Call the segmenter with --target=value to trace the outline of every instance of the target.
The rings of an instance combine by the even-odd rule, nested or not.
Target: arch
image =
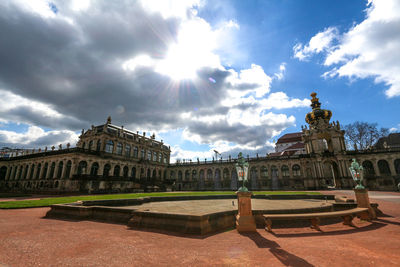
[[[108,177],[110,173],[111,168],[110,163],[109,165],[108,163],[104,165],[103,172],[103,177]]]
[[[62,176],[63,166],[63,161],[60,161],[58,165],[57,177],[59,180]]]
[[[88,146],[88,150],[92,150],[93,146],[93,140],[90,140]]]
[[[282,165],[281,170],[283,179],[284,178],[289,178],[290,175],[289,168],[287,165]]]
[[[123,171],[123,177],[126,178],[129,176],[129,170],[128,166],[124,166]]]
[[[121,166],[117,165],[114,167],[113,176],[115,177],[119,177],[120,175],[120,167]]]
[[[152,173],[152,178],[155,179],[156,177],[156,170],[154,169]]]
[[[48,163],[47,162],[44,164],[43,171],[41,179],[46,179],[47,175],[46,177],[48,168]]]
[[[175,171],[171,171],[170,173],[170,177],[171,181],[173,179],[175,179]]]
[[[192,171],[192,181],[197,181],[197,172],[194,168]]]
[[[210,181],[213,179],[213,173],[211,169],[208,169],[207,172],[207,180]]]
[[[223,180],[222,184],[223,188],[230,188],[230,183],[229,170],[228,168],[224,168],[223,171]]]
[[[107,140],[105,148],[105,152],[108,153],[113,153],[114,143],[112,140]]]
[[[32,163],[31,168],[29,176],[29,179],[33,179],[34,172],[35,168],[35,164],[33,164]]]
[[[2,166],[0,169],[0,180],[5,180],[6,178],[7,168],[6,166]]]
[[[188,170],[185,171],[185,176],[184,177],[185,181],[189,181],[190,179],[190,171]]]
[[[37,167],[36,175],[35,179],[39,179],[39,177],[41,170],[41,163],[39,163]]]
[[[132,167],[131,172],[131,177],[135,179],[136,177],[136,168],[134,167]]]
[[[292,167],[292,171],[293,177],[300,177],[301,175],[301,168],[298,164],[294,164]]]
[[[324,186],[333,187],[339,186],[340,187],[341,186],[337,184],[340,182],[338,178],[339,178],[338,171],[338,166],[336,162],[327,160],[329,161],[325,161],[322,165],[323,171],[323,176],[324,180],[322,180]]]
[[[96,162],[94,162],[91,167],[90,174],[90,176],[96,177],[98,174],[99,164]]]
[[[149,167],[147,170],[147,180],[149,181],[151,178],[151,171]]]
[[[125,155],[126,157],[130,157],[131,151],[131,146],[129,145],[125,145]]]
[[[257,169],[256,167],[252,167],[250,170],[250,185],[252,189],[257,189],[258,187],[258,176]]]
[[[371,178],[375,176],[375,172],[372,162],[368,160],[366,160],[362,162],[362,166],[364,170],[365,179],[366,178]]]
[[[388,176],[392,175],[391,174],[388,162],[385,160],[379,160],[378,163],[379,173],[380,171],[381,175]]]
[[[179,170],[178,173],[178,181],[182,181],[182,171]]]
[[[215,175],[214,188],[216,189],[220,189],[221,187],[221,172],[219,168],[218,167],[215,171]]]
[[[72,164],[71,160],[68,160],[66,166],[65,174],[64,178],[69,178],[70,176],[72,165]]]
[[[85,175],[86,173],[87,166],[87,162],[85,161],[80,161],[78,165],[77,175],[79,176],[81,175]]]
[[[205,185],[204,175],[204,171],[202,168],[199,173],[199,189],[202,190],[204,189]]]
[[[55,162],[52,162],[50,169],[49,177],[51,180],[54,176],[55,168]]]
[[[279,176],[279,172],[278,168],[274,165],[272,165],[270,171],[271,169],[271,178],[272,188],[273,190],[277,190],[279,187],[279,182],[278,178]]]
[[[29,171],[29,165],[26,165],[24,171],[23,178],[24,180],[27,179],[28,169]]]
[[[82,144],[82,149],[85,149],[86,145],[86,143],[84,141]]]
[[[231,174],[231,189],[233,190],[237,190],[238,188],[238,178],[237,174],[236,169],[232,169]]]
[[[263,166],[261,166],[261,178],[264,179],[268,179],[268,171],[267,167]]]
[[[395,171],[398,176],[400,173],[400,159],[396,159],[394,162]]]
[[[97,140],[96,147],[96,151],[100,151],[101,149],[101,140],[99,140],[101,139]]]

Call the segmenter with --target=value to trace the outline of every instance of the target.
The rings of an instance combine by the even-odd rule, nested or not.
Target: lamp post
[[[255,219],[252,214],[251,201],[251,197],[252,193],[244,186],[247,181],[247,177],[249,164],[245,160],[241,152],[240,152],[238,156],[238,160],[235,165],[238,176],[238,181],[243,181],[242,185],[237,192],[238,202],[238,214],[236,217],[236,227],[238,232],[255,232],[256,228]]]

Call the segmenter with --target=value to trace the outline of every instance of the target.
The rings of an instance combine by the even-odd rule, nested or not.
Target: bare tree
[[[356,122],[344,126],[345,132],[345,136],[348,146],[351,148],[362,150],[373,146],[377,142],[379,138],[386,136],[389,134],[388,128],[382,128],[378,129],[377,123],[373,123],[363,122],[356,121]]]

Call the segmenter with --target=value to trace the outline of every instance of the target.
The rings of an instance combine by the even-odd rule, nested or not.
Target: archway
[[[6,166],[2,166],[0,169],[0,180],[5,180],[7,171],[7,167]]]
[[[323,178],[322,185],[327,187],[330,188],[340,188],[340,183],[338,171],[338,165],[333,161],[327,161],[323,163]]]
[[[279,187],[279,182],[278,178],[279,174],[278,168],[276,166],[272,165],[271,168],[271,176],[272,186],[272,190],[277,190]]]

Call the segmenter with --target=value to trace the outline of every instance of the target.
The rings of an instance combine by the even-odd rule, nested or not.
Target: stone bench
[[[309,219],[311,222],[313,228],[320,231],[319,224],[321,218],[329,218],[342,217],[344,222],[342,224],[347,225],[353,226],[352,221],[354,217],[358,215],[362,219],[369,220],[368,208],[354,208],[352,209],[339,211],[327,212],[308,213],[300,214],[265,214],[263,215],[265,222],[266,227],[264,228],[268,231],[272,232],[272,220],[290,220]]]

